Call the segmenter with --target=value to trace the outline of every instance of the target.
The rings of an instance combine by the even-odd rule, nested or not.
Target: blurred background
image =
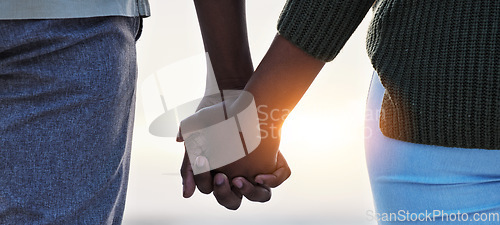
[[[306,94],[284,124],[280,149],[286,158],[292,170],[292,176],[278,188],[274,189],[271,201],[264,203],[255,203],[245,200],[238,211],[230,211],[219,205],[212,195],[204,195],[197,191],[191,199],[182,198],[182,186],[179,171],[184,151],[182,143],[176,143],[174,138],[155,137],[148,132],[148,125],[145,118],[141,92],[138,93],[129,187],[123,225],[171,224],[374,224],[367,221],[366,212],[374,209],[365,161],[363,143],[363,126],[365,102],[372,72],[372,68],[365,51],[365,37],[371,17],[371,11],[334,61],[326,65]],[[143,35],[138,44],[139,88],[145,79],[166,66],[203,53],[203,46],[193,2],[184,0],[151,0],[152,17],[145,19]],[[255,68],[266,52],[276,33],[276,24],[285,0],[248,0],[247,5],[247,17],[249,38]],[[172,83],[185,81],[182,74],[171,74]],[[200,86],[205,80],[200,80]]]

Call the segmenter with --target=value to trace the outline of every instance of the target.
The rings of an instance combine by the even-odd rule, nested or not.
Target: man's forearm
[[[245,13],[245,0],[194,0],[206,52],[209,54],[216,78],[220,89],[242,89],[246,84],[252,75],[253,71],[253,67],[248,42]]]

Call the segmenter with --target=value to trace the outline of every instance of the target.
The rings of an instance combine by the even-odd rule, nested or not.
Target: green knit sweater
[[[500,0],[380,0],[373,6],[374,0],[289,0],[285,6],[278,23],[279,34],[316,58],[325,61],[332,61],[372,6],[374,10],[374,16],[368,32],[367,43],[368,55],[386,90],[383,100],[380,127],[385,136],[409,142],[452,147],[494,149],[500,149]]]

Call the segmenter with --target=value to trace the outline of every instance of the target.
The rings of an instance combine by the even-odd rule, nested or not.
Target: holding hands
[[[185,198],[191,197],[197,186],[201,193],[210,194],[212,190],[219,203],[229,209],[237,209],[240,205],[243,196],[252,201],[265,202],[271,198],[270,187],[276,187],[290,176],[290,170],[279,149],[281,127],[287,115],[296,105],[324,65],[324,63],[303,51],[278,34],[258,67],[254,72],[247,36],[244,0],[194,0],[206,53],[210,54],[206,95],[195,114],[183,121],[181,125],[179,141],[185,141],[186,152],[181,169],[183,181],[183,194]],[[222,91],[222,95],[212,95],[220,90],[239,90],[237,91]],[[274,113],[277,120],[265,119]],[[256,106],[265,106],[257,113]]]
[[[224,102],[221,96],[217,95],[206,96],[199,105],[197,113],[186,119],[181,124],[181,135],[177,141],[185,141],[186,152],[181,169],[181,174],[183,178],[183,195],[187,198],[193,194],[197,185],[200,192],[208,194],[213,191],[214,195],[219,203],[229,209],[238,209],[244,196],[251,201],[264,202],[268,201],[271,197],[270,187],[275,187],[279,185],[290,176],[290,170],[284,158],[278,149],[279,143],[279,138],[260,138],[260,125],[253,99],[250,94],[239,90],[223,91]]]

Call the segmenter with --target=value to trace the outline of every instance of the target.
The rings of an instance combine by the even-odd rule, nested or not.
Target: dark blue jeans
[[[139,18],[119,17],[96,17],[92,18],[44,20],[0,20],[0,224],[120,224],[124,208],[128,177],[137,74],[135,41],[139,34],[141,22]]]

